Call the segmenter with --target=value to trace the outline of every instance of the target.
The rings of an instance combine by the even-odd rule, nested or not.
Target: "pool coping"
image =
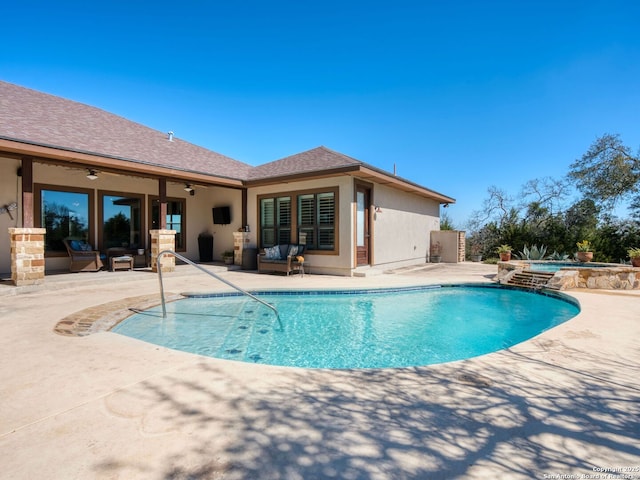
[[[53,331],[57,334],[64,336],[82,337],[103,331],[108,331],[116,325],[133,314],[138,310],[145,310],[160,305],[161,301],[158,295],[140,295],[142,296],[128,297],[114,301],[95,305],[78,311],[65,317],[55,325]],[[174,301],[183,297],[173,293],[166,293],[166,301]]]
[[[133,297],[127,297],[120,300],[100,304],[77,311],[59,321],[53,329],[57,335],[81,337],[104,331],[109,331],[133,314],[161,305],[161,299],[156,295],[144,295]],[[524,291],[528,293],[552,297],[571,304],[580,309],[580,304],[578,300],[561,292],[543,289],[531,290],[515,286],[488,283],[459,283],[389,287],[349,289],[253,289],[249,293],[259,296],[277,296],[306,295],[310,296],[333,295],[357,295],[393,293],[434,290],[444,288],[498,288]],[[244,294],[237,291],[223,292],[198,292],[166,293],[166,302],[172,302],[187,298],[219,298],[244,296]]]
[[[567,321],[579,314],[581,310],[580,302],[576,299],[563,293],[551,290],[531,289],[494,283],[479,283],[447,283],[409,286],[348,289],[254,289],[249,292],[257,298],[264,297],[271,297],[267,302],[277,308],[276,312],[280,326],[276,328],[269,327],[268,330],[280,331],[286,330],[283,326],[280,316],[284,310],[275,298],[283,299],[295,297],[295,300],[304,302],[313,300],[324,302],[321,297],[330,297],[334,299],[350,297],[352,302],[356,298],[366,296],[367,300],[377,298],[396,299],[395,294],[448,293],[456,292],[465,295],[474,295],[474,290],[493,291],[502,290],[552,299],[572,307],[571,315],[563,316],[563,319],[546,326],[527,337],[515,341],[507,337],[500,339],[500,345],[491,350],[483,349],[479,352],[463,357],[455,355],[451,358],[434,360],[421,357],[421,362],[408,362],[404,357],[402,365],[388,364],[388,359],[382,362],[384,366],[377,365],[382,358],[368,359],[364,365],[340,366],[333,365],[331,361],[318,365],[307,360],[301,362],[297,360],[293,363],[288,363],[293,359],[288,356],[288,361],[274,362],[266,360],[263,356],[264,350],[271,350],[271,341],[266,345],[262,344],[258,349],[251,334],[247,343],[254,344],[252,348],[243,353],[246,346],[244,341],[240,341],[234,337],[233,344],[244,344],[239,351],[235,345],[232,349],[226,350],[227,356],[218,347],[214,350],[207,349],[208,354],[194,347],[193,337],[189,337],[188,332],[181,328],[182,322],[170,312],[168,316],[171,334],[177,334],[183,341],[178,344],[169,341],[170,337],[156,337],[157,331],[153,336],[155,340],[149,340],[144,333],[140,336],[139,324],[135,322],[139,320],[144,327],[141,331],[162,326],[158,322],[158,310],[150,312],[140,312],[131,310],[131,314],[142,313],[142,317],[138,316],[134,317],[133,322],[128,324],[124,331],[118,328],[121,322],[129,318],[123,318],[116,324],[110,327],[110,331],[127,336],[156,345],[190,353],[223,360],[239,361],[245,363],[306,369],[353,370],[366,370],[408,368],[427,366],[464,360],[511,348]],[[195,304],[199,318],[208,318],[215,317],[218,306],[228,303],[228,299],[239,299],[242,305],[250,301],[244,292],[233,291],[229,292],[200,292],[194,293],[182,292],[180,300],[194,299],[199,300],[214,299],[219,301],[215,305],[207,304],[206,310],[200,302]],[[240,321],[241,327],[247,333],[247,318],[241,315],[245,307],[241,307],[237,317],[227,325],[237,325],[236,321]],[[427,325],[440,322],[440,316],[429,315],[421,320]],[[386,317],[370,323],[377,324],[383,322],[393,326],[395,317]],[[229,329],[215,330],[224,337],[216,336],[216,340],[226,337],[229,333]],[[197,343],[201,346],[209,346],[213,339],[206,335],[207,342],[200,345],[200,339]],[[323,349],[324,354],[330,357],[332,352]],[[344,319],[340,315],[339,319],[349,322],[348,314]],[[186,306],[186,311],[193,312],[192,307]],[[277,340],[278,345],[288,346]],[[528,323],[532,317],[528,317],[524,323]],[[325,321],[319,321],[318,325],[323,325]],[[177,311],[185,311],[176,306]],[[259,330],[263,335],[267,330]],[[131,327],[137,333],[131,333]],[[188,336],[190,341],[183,340]],[[508,301],[512,301],[511,294]],[[559,304],[553,303],[559,308]],[[260,328],[265,329],[264,324]]]

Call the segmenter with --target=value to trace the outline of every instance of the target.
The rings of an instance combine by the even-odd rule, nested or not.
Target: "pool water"
[[[531,262],[529,269],[535,271],[552,272],[556,272],[564,268],[580,269],[595,268],[601,268],[606,267],[612,265],[590,263],[570,262]]]
[[[163,320],[160,307],[133,315],[115,327],[114,332],[171,348],[218,358],[265,364],[314,368],[377,368],[419,366],[469,358],[509,347],[530,338],[575,316],[580,311],[577,303],[564,296],[543,294],[491,286],[440,286],[427,288],[340,292],[275,292],[259,294],[260,298],[274,305],[280,313],[282,328],[271,310],[245,296],[233,295],[183,299],[167,305],[167,318]]]

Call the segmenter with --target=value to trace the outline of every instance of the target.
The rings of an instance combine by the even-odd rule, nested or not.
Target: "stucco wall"
[[[186,257],[197,261],[199,257],[197,237],[199,233],[207,231],[214,235],[214,259],[221,259],[222,252],[233,248],[233,233],[242,225],[242,195],[240,190],[220,187],[196,187],[194,197],[184,191],[184,182],[175,182],[167,181],[167,197],[186,199],[187,222],[186,227],[186,252],[182,252]],[[144,194],[144,230],[149,231],[149,197],[158,195],[158,180],[98,172],[98,179],[91,181],[86,178],[87,170],[34,163],[33,168],[34,183],[61,186],[78,187],[92,189],[96,192],[93,215],[97,220],[98,208],[98,191],[103,190],[113,192]],[[13,160],[0,159],[0,203],[16,201],[20,209],[22,203],[21,192],[21,181],[16,173],[21,162]],[[13,226],[22,226],[22,211],[12,212],[16,220],[11,221],[7,215],[0,215],[0,227],[4,233],[0,238],[0,272],[5,273],[10,272],[10,254],[7,228]],[[232,223],[228,225],[213,225],[212,208],[217,206],[231,206]],[[46,271],[65,270],[70,262],[66,256],[46,258]],[[94,224],[94,238],[98,238],[98,225]]]
[[[447,263],[456,263],[464,261],[465,257],[465,233],[460,231],[448,230],[436,231],[431,232],[431,239],[432,245],[439,241],[441,249],[441,261]]]
[[[21,200],[21,183],[17,174],[21,162],[12,159],[0,158],[0,206],[4,207],[6,205],[16,202],[18,209],[11,212],[11,216],[6,213],[0,215],[0,273],[3,278],[9,277],[11,268],[10,245],[10,236],[8,232],[8,228],[20,227],[22,219]]]
[[[317,273],[343,275],[350,275],[353,256],[351,241],[353,234],[351,227],[351,222],[353,199],[353,179],[348,176],[307,181],[293,182],[277,185],[249,188],[247,198],[247,214],[251,232],[251,246],[258,246],[258,196],[268,194],[284,194],[323,188],[338,187],[339,210],[338,237],[338,254],[328,253],[305,254],[305,260],[308,261],[312,272]]]
[[[199,260],[198,242],[197,238],[200,233],[208,232],[214,235],[214,261],[222,261],[222,253],[226,250],[233,250],[233,234],[242,226],[242,194],[240,190],[221,187],[195,188],[195,196],[187,196],[187,228],[188,232],[186,257],[195,261]],[[213,224],[212,207],[229,206],[231,211],[231,223],[227,225]],[[179,189],[184,188],[182,184]]]
[[[429,249],[430,231],[439,229],[439,206],[437,202],[381,185],[372,183],[372,205],[380,206],[381,212],[372,212],[372,265],[393,267],[426,262]],[[350,276],[355,265],[355,210],[354,195],[355,185],[353,177],[345,176],[310,181],[294,182],[283,185],[275,185],[248,189],[248,216],[251,229],[257,236],[258,216],[258,195],[269,194],[282,194],[325,187],[339,187],[339,255],[315,254],[304,255],[311,263],[311,272]],[[256,245],[258,237],[252,237],[252,245]]]
[[[438,202],[380,185],[374,185],[373,204],[381,210],[373,213],[373,242],[374,246],[373,259],[374,266],[386,266],[390,267],[423,263],[427,261],[430,244],[430,231],[439,229],[439,206]]]

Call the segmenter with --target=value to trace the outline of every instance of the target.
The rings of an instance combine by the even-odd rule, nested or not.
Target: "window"
[[[36,222],[39,222],[40,228],[46,228],[45,243],[45,253],[67,252],[62,240],[69,237],[81,239],[93,244],[90,225],[93,200],[92,191],[84,189],[75,189],[53,186],[35,185],[35,206]]]
[[[142,220],[141,216],[142,208],[142,197],[128,194],[119,194],[101,193],[100,215],[102,231],[101,232],[101,248],[104,250],[115,247],[126,248],[141,248],[145,245],[142,239]]]
[[[291,197],[286,197],[268,198],[264,198],[260,200],[261,238],[261,246],[267,247],[279,244],[291,243],[291,222],[292,218],[291,205]]]
[[[186,251],[185,241],[186,203],[185,199],[174,199],[167,199],[166,229],[176,230],[175,241],[175,247],[177,251]],[[160,229],[160,206],[158,197],[153,197],[151,204],[151,229]]]
[[[298,195],[298,239],[304,239],[309,249],[314,250],[334,250],[335,246],[335,192],[324,192],[322,193]]]
[[[331,191],[311,192],[301,192],[294,195],[285,196],[265,197],[259,199],[260,219],[260,244],[262,248],[280,244],[295,242],[305,243],[309,250],[335,251],[336,247],[336,208],[337,188]]]

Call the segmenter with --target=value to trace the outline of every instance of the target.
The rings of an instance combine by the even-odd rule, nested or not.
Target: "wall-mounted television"
[[[230,208],[228,205],[223,207],[216,207],[212,208],[213,222],[215,224],[220,224],[225,225],[231,223],[231,219]]]

